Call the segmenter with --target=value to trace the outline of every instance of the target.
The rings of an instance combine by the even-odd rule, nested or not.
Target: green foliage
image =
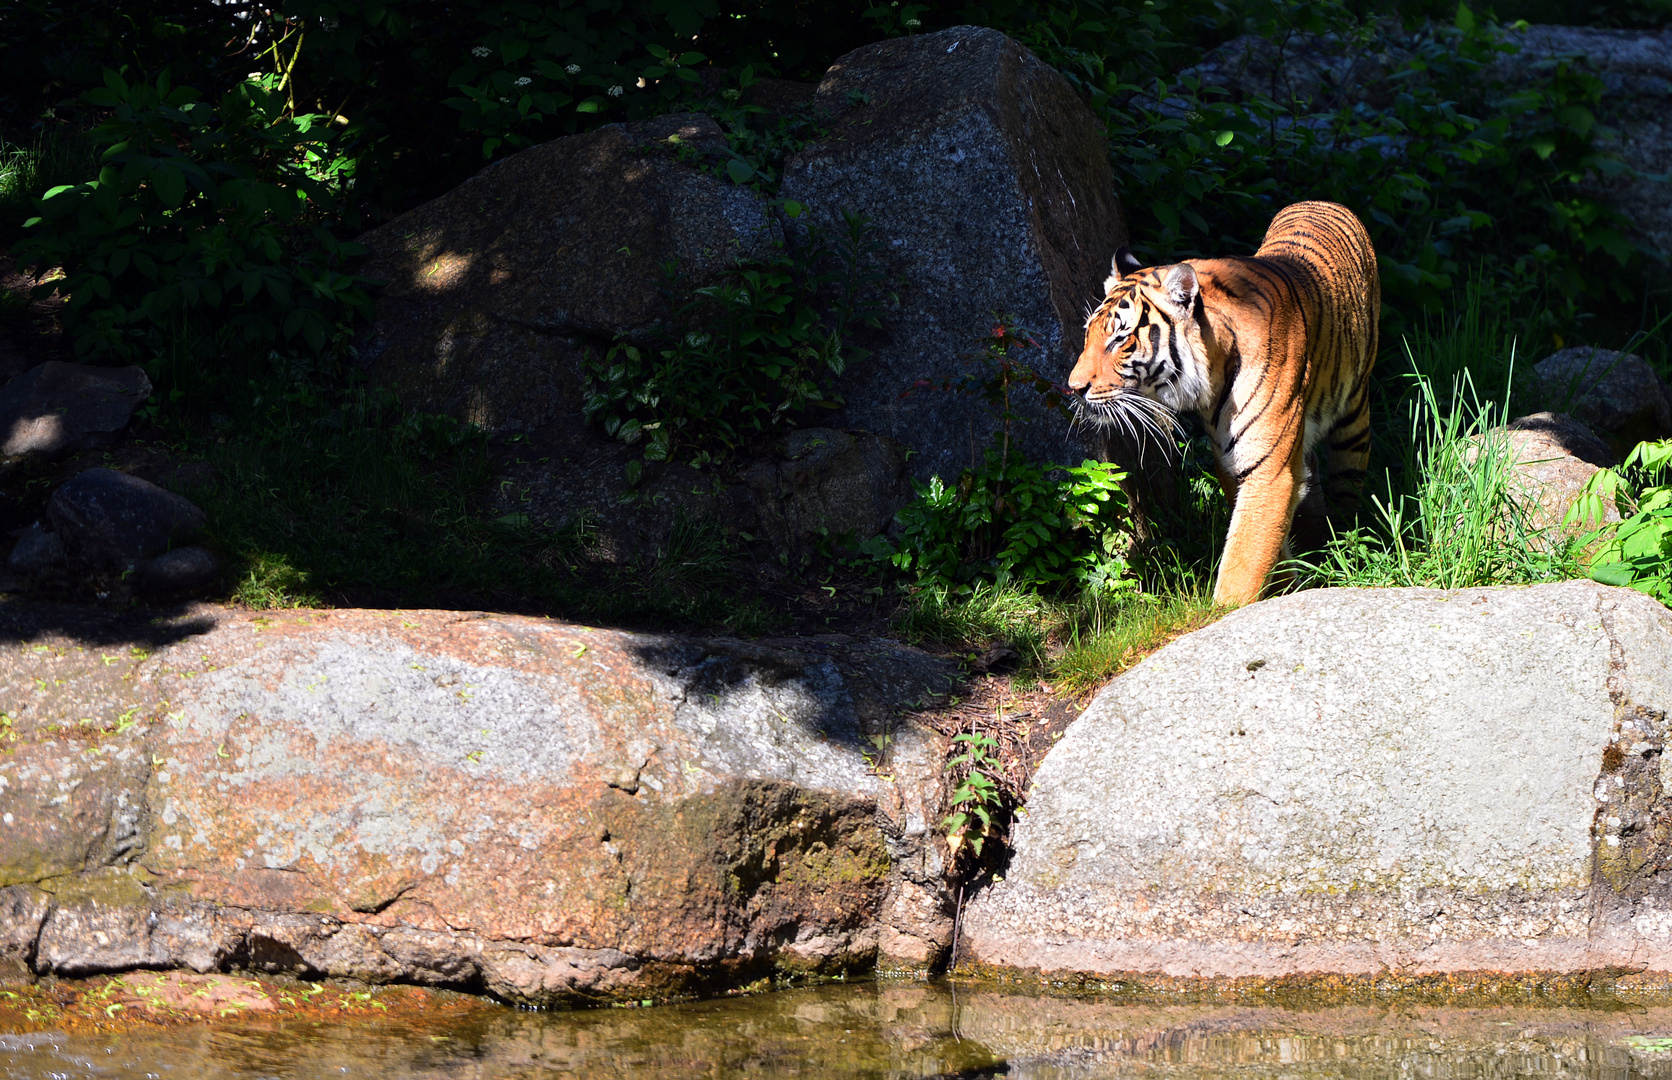
[[[482,155],[489,158],[500,145],[524,148],[556,124],[564,130],[576,130],[586,117],[621,111],[616,104],[631,88],[650,92],[632,94],[635,111],[664,111],[671,102],[702,95],[704,88],[696,67],[709,59],[697,50],[676,51],[646,38],[627,5],[510,3],[483,5],[476,14],[485,29],[448,82],[458,95],[444,102],[460,112],[463,129],[484,135]],[[669,26],[677,33],[700,28],[705,13],[698,4],[678,3],[668,6]]]
[[[676,145],[676,156],[697,168],[751,187],[768,197],[777,193],[784,163],[806,144],[824,135],[826,131],[821,114],[809,103],[775,114],[764,107],[743,102],[743,94],[756,82],[753,67],[745,67],[739,75],[740,89],[723,89],[719,97],[694,104],[720,125],[728,148],[724,160],[712,160],[690,144]]]
[[[1078,467],[1051,470],[1020,458],[1008,459],[999,447],[986,449],[983,467],[966,471],[954,487],[947,487],[938,476],[917,485],[918,499],[899,513],[900,535],[897,545],[878,539],[867,550],[914,577],[917,584],[967,593],[979,582],[1035,588],[1074,585],[1112,593],[1136,587],[1126,575],[1127,506],[1119,485],[1125,474],[1115,466],[1087,459]]]
[[[947,801],[951,811],[941,824],[947,833],[949,847],[955,858],[960,848],[966,845],[979,858],[986,840],[994,828],[996,814],[1002,809],[1001,787],[996,777],[1001,776],[1002,764],[997,757],[998,741],[991,736],[972,731],[953,736],[953,745],[963,750],[947,761],[946,768],[953,775],[960,778]]]
[[[497,515],[484,505],[491,472],[487,434],[445,417],[408,412],[387,394],[358,389],[323,392],[306,382],[268,376],[225,404],[232,414],[206,428],[179,419],[180,409],[158,418],[165,440],[184,456],[202,458],[214,469],[214,482],[187,492],[209,515],[209,543],[228,560],[227,580],[234,600],[258,608],[330,605],[414,607],[456,606],[535,611],[579,620],[725,628],[738,633],[762,633],[771,626],[771,615],[758,599],[739,590],[735,547],[715,524],[676,515],[664,544],[638,559],[618,565],[599,553],[596,524],[584,515],[555,530],[520,515]]]
[[[1250,10],[1250,27],[1284,50],[1295,34],[1334,33],[1346,54],[1360,56],[1398,46],[1410,54],[1386,83],[1387,96],[1350,103],[1233,95],[1192,78],[1166,79],[1167,34],[1161,5],[1147,5],[1141,16],[1119,5],[1094,2],[1056,13],[1026,30],[1027,43],[1067,75],[1101,113],[1118,152],[1112,161],[1139,253],[1157,264],[1187,257],[1251,253],[1274,211],[1301,198],[1331,199],[1351,207],[1364,219],[1382,260],[1385,331],[1399,334],[1418,313],[1439,311],[1471,262],[1483,264],[1505,311],[1540,303],[1551,309],[1544,322],[1570,331],[1585,308],[1630,294],[1636,253],[1620,232],[1622,217],[1588,188],[1625,172],[1616,155],[1602,149],[1594,109],[1603,89],[1578,58],[1548,65],[1526,85],[1509,88],[1493,72],[1493,61],[1515,49],[1500,26],[1459,6],[1453,24],[1428,24],[1398,43],[1387,38],[1397,24],[1361,21],[1338,3],[1277,3]],[[1110,34],[1115,25],[1135,27],[1137,35]]]
[[[39,196],[51,188],[78,182],[97,173],[99,160],[79,134],[60,125],[36,133],[27,145],[0,149],[0,244],[11,244],[23,234],[23,221],[36,215]]]
[[[756,439],[795,427],[814,409],[833,409],[841,403],[832,386],[836,377],[867,352],[851,342],[854,329],[880,326],[879,288],[881,281],[867,219],[847,214],[845,230],[833,240],[816,225],[786,226],[787,240],[774,243],[763,258],[741,260],[719,283],[693,290],[684,287],[677,264],[666,267],[673,314],[650,347],[620,341],[592,366],[584,414],[611,436],[629,444],[643,443],[646,461],[681,460],[699,468]]]
[[[981,583],[1034,589],[1075,587],[1113,593],[1134,588],[1124,555],[1129,544],[1129,509],[1121,483],[1126,476],[1117,466],[1089,459],[1074,467],[1037,464],[1011,448],[1010,433],[1015,417],[1011,397],[1018,387],[1045,394],[1048,405],[1061,406],[1059,390],[1024,361],[1024,353],[1038,347],[1029,331],[1015,327],[1009,316],[998,315],[969,376],[939,388],[979,394],[995,412],[1001,424],[979,467],[967,470],[949,487],[938,475],[916,485],[918,498],[897,514],[898,542],[877,536],[861,547],[864,552],[913,577],[916,586],[967,594]],[[934,389],[921,381],[916,391]]]
[[[322,116],[285,116],[282,97],[273,77],[239,83],[215,108],[201,101],[193,88],[173,85],[166,71],[154,81],[131,84],[116,72],[106,72],[106,86],[86,94],[87,103],[107,112],[87,138],[102,151],[98,178],[46,191],[32,229],[16,251],[21,263],[65,267],[66,278],[40,287],[69,292],[66,320],[78,355],[143,362],[195,329],[261,353],[283,344],[320,353],[345,314],[370,308],[361,280],[336,269],[337,259],[364,249],[337,241],[325,226],[336,208],[336,187],[347,180],[344,160],[333,153]]]
[[[1596,528],[1579,539],[1579,545],[1590,552],[1585,560],[1589,577],[1605,584],[1637,589],[1672,607],[1672,481],[1672,440],[1638,444],[1619,469],[1604,469],[1593,476],[1568,512],[1566,523],[1582,525],[1603,520],[1605,509],[1613,506],[1621,515],[1623,520]]]

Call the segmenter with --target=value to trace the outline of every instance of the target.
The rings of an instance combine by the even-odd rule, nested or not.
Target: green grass
[[[1050,664],[1050,676],[1060,692],[1079,694],[1093,690],[1180,635],[1204,627],[1225,613],[1203,591],[1190,591],[1153,597],[1149,602],[1125,603],[1107,612],[1093,608],[1092,618],[1075,621],[1062,651]]]
[[[1094,689],[1182,633],[1202,627],[1223,614],[1202,589],[1188,584],[1175,593],[1110,596],[1089,591],[1076,596],[1054,598],[1011,585],[982,585],[963,595],[941,588],[923,588],[908,598],[895,627],[910,643],[929,641],[977,653],[998,645],[1017,651],[1022,676],[1048,678],[1060,692],[1078,694]]]
[[[1321,555],[1295,562],[1305,585],[1367,587],[1418,586],[1448,588],[1536,583],[1582,576],[1570,542],[1556,531],[1535,528],[1525,496],[1517,489],[1513,447],[1497,429],[1537,401],[1515,390],[1516,342],[1506,334],[1501,321],[1484,315],[1478,293],[1471,289],[1452,320],[1414,335],[1404,342],[1404,391],[1397,399],[1400,412],[1384,429],[1383,446],[1394,446],[1382,494],[1371,493],[1369,520],[1338,535]]]
[[[1010,584],[979,583],[965,593],[940,585],[925,586],[908,597],[894,626],[906,641],[916,643],[931,641],[956,648],[982,650],[992,646],[1003,646],[1016,650],[1026,669],[1040,669],[1048,662],[1048,650],[1053,634],[1065,627],[1070,615],[1070,606],[1027,589]]]
[[[8,146],[0,143],[0,245],[11,244],[23,234],[23,222],[34,215],[36,200],[46,191],[58,185],[78,183],[97,175],[98,162],[91,148],[78,134],[56,126],[37,136],[28,146]]]

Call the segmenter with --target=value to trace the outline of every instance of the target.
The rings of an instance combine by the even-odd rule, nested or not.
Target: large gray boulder
[[[0,387],[0,469],[32,459],[51,460],[78,451],[109,445],[127,426],[134,410],[148,398],[153,388],[141,367],[103,368],[51,360],[27,371]]]
[[[739,986],[764,976],[928,967],[950,942],[937,824],[942,746],[933,733],[899,719],[904,709],[950,688],[952,664],[886,641],[823,638],[788,647],[631,634],[528,618],[445,612],[309,611],[254,614],[207,606],[143,623],[69,609],[0,602],[0,698],[8,713],[6,753],[0,759],[0,900],[0,964],[67,976],[133,968],[229,968],[457,986],[536,1004],[663,996]]]
[[[997,424],[988,408],[974,397],[939,390],[906,394],[919,379],[935,383],[964,377],[998,313],[1009,314],[1035,333],[1042,348],[1026,359],[1050,378],[1064,380],[1082,343],[1085,306],[1101,297],[1112,254],[1126,239],[1113,189],[1106,135],[1064,78],[1022,46],[997,31],[967,26],[872,44],[839,58],[819,85],[816,102],[833,117],[829,135],[804,149],[786,166],[780,194],[810,206],[814,219],[837,229],[846,210],[870,218],[891,278],[899,282],[899,308],[888,315],[887,338],[843,379],[841,425],[883,433],[915,449],[910,467],[920,479],[936,473],[949,478],[978,460]],[[1038,459],[1076,463],[1094,449],[1088,435],[1074,436],[1064,415],[1046,410],[1032,390],[1021,390],[1012,402],[1021,418],[1015,436],[1025,450]]]
[[[1649,364],[1634,354],[1588,347],[1562,349],[1534,365],[1535,378],[1545,399],[1556,408],[1569,412],[1601,436],[1609,445],[1617,459],[1623,459],[1638,442],[1672,437],[1672,402],[1666,386]]]
[[[408,405],[470,421],[496,432],[526,432],[581,411],[587,365],[620,334],[636,335],[667,315],[661,267],[676,259],[692,288],[709,284],[739,256],[759,250],[770,238],[764,202],[754,193],[675,157],[677,145],[700,154],[724,145],[719,126],[701,114],[676,114],[548,142],[496,162],[459,187],[360,237],[370,252],[361,272],[385,282],[361,356],[375,377],[394,388]]]
[[[1672,972],[1672,890],[1661,871],[1672,859],[1672,772],[1662,771],[1672,697],[1672,613],[1642,594],[1583,581],[1523,588],[1312,591],[1255,604],[1164,648],[1105,688],[1039,768],[1005,876],[964,910],[962,956],[985,966],[1053,971],[1219,976],[1444,972],[1575,972],[1619,966]]]

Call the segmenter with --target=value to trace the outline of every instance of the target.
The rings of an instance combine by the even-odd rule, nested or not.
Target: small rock
[[[192,546],[175,549],[159,556],[146,565],[141,577],[142,586],[146,592],[154,594],[178,594],[196,591],[211,583],[219,569],[219,561],[205,548]]]
[[[1565,415],[1545,412],[1519,418],[1493,433],[1507,438],[1514,463],[1512,480],[1529,525],[1537,530],[1559,530],[1570,507],[1594,474],[1617,463],[1608,447],[1582,424]],[[1619,521],[1618,511],[1612,505],[1606,506],[1603,521]],[[1577,531],[1603,523],[1593,522]]]
[[[1563,349],[1535,365],[1535,373],[1547,398],[1559,409],[1568,412],[1600,435],[1609,445],[1616,459],[1623,459],[1638,442],[1672,437],[1672,406],[1665,387],[1648,363],[1635,355],[1586,347]]]
[[[778,445],[779,459],[756,464],[743,477],[756,498],[761,527],[778,544],[788,546],[823,529],[832,535],[850,533],[859,540],[884,532],[896,512],[913,498],[907,472],[908,447],[891,438],[862,431],[848,432],[822,428],[806,428],[787,435]]]
[[[59,488],[49,500],[48,516],[63,540],[68,554],[91,565],[124,570],[165,553],[173,543],[192,538],[207,522],[203,511],[190,501],[142,479],[105,468],[94,468],[78,474]]]
[[[22,532],[7,562],[7,568],[10,572],[28,577],[38,576],[53,567],[62,564],[65,558],[64,546],[59,534],[43,529],[39,522],[35,522]]]
[[[0,388],[0,466],[11,465],[29,457],[52,458],[109,444],[126,427],[135,408],[149,397],[152,387],[143,370],[136,366],[113,369],[50,360],[24,373]]]

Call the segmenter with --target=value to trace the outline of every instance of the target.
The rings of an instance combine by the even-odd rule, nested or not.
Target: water
[[[202,1024],[105,1036],[0,1035],[0,1078],[65,1080],[96,1077],[210,1080],[306,1080],[347,1077],[387,1080],[553,1080],[557,1078],[828,1077],[860,1078],[1007,1077],[1047,1080],[1138,1077],[1148,1080],[1543,1080],[1672,1080],[1672,1054],[1658,1050],[1656,1038],[1672,1049],[1672,1007],[1445,1008],[1421,1005],[1344,1006],[1309,1009],[1137,1004],[1035,995],[987,987],[885,982],[800,990],[659,1008],[533,1013],[492,1006],[456,1011],[437,1024],[399,1021]]]

